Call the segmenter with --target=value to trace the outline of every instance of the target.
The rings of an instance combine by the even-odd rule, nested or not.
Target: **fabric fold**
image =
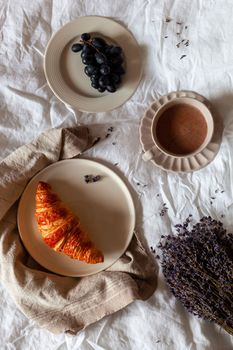
[[[135,234],[128,248],[121,258],[108,269],[97,274],[80,278],[74,278],[57,275],[46,270],[32,259],[22,244],[17,227],[17,209],[19,199],[28,181],[38,172],[49,165],[63,159],[73,158],[91,146],[91,138],[86,127],[80,126],[75,128],[59,129],[53,129],[45,132],[30,144],[19,148],[0,163],[0,279],[9,291],[15,302],[23,313],[41,327],[46,328],[54,333],[66,332],[71,334],[75,334],[82,329],[106,316],[121,309],[137,299],[145,300],[151,296],[156,289],[157,275],[155,266],[152,260],[146,252]]]

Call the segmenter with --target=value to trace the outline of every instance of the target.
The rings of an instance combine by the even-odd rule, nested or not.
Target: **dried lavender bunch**
[[[200,221],[191,228],[190,219],[191,215],[182,225],[175,225],[178,235],[171,235],[163,236],[158,246],[161,250],[161,262],[162,270],[168,285],[171,291],[191,313],[201,318],[215,322],[222,327],[233,336],[233,234],[227,233],[221,222],[214,220],[210,217],[203,217]]]

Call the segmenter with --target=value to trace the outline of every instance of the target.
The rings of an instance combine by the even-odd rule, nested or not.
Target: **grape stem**
[[[94,48],[97,52],[101,54],[101,52],[89,41],[87,41],[80,39],[80,43],[81,42],[90,46]]]

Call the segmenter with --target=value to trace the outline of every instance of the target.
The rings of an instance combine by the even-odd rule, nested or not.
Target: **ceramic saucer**
[[[148,108],[143,117],[140,126],[140,140],[144,152],[149,151],[153,146],[153,157],[150,161],[157,166],[166,171],[179,172],[190,172],[198,170],[206,166],[214,159],[218,152],[220,147],[222,135],[222,124],[220,119],[217,115],[209,101],[204,97],[192,91],[179,91],[175,92],[172,92],[167,95],[162,97],[157,100]],[[212,114],[214,121],[214,129],[213,136],[209,144],[199,153],[193,156],[179,157],[168,155],[159,150],[154,144],[151,133],[151,127],[153,118],[156,111],[167,102],[180,97],[187,97],[196,99],[206,105]]]
[[[45,168],[34,176],[27,185],[20,200],[17,219],[20,236],[27,250],[34,259],[42,266],[51,271],[61,275],[77,277],[90,275],[104,270],[113,264],[124,252],[128,246],[132,238],[135,225],[135,209],[132,197],[128,188],[121,178],[113,171],[106,166],[97,161],[85,159],[70,159],[57,162]],[[35,216],[35,198],[37,186],[39,181],[43,181],[48,182],[59,196],[73,211],[79,217],[82,224],[89,233],[91,239],[104,254],[104,262],[97,264],[89,264],[73,259],[62,253],[58,253],[45,244],[39,231]],[[85,183],[85,174],[97,174],[101,176],[101,180],[94,183]]]
[[[81,111],[90,112],[105,112],[118,107],[128,100],[136,90],[141,78],[142,72],[142,67],[141,50],[132,34],[122,25],[106,17],[94,16],[84,16],[68,23],[55,33],[50,40],[47,46],[44,59],[44,69],[46,78],[49,85],[54,94],[64,103]],[[107,93],[109,92],[100,93],[91,86],[90,78],[88,78],[84,72],[84,65],[81,60],[81,53],[75,53],[71,50],[72,44],[79,42],[81,34],[86,32],[90,33],[93,36],[98,36],[102,37],[109,43],[120,46],[123,50],[125,70],[127,72],[123,75],[121,84],[115,93]]]

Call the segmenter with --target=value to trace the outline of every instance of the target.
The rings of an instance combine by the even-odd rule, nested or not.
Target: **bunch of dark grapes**
[[[188,229],[190,222],[190,216],[183,225],[175,225],[179,235],[172,235],[162,236],[162,240],[159,244],[162,254],[161,259],[161,264],[164,276],[171,291],[178,300],[193,314],[201,318],[217,323],[229,333],[233,336],[233,286],[232,282],[233,274],[233,234],[226,232],[221,222],[214,220],[210,217],[205,217],[201,219],[199,223],[195,224],[192,228]]]
[[[73,52],[81,52],[82,61],[85,66],[84,71],[87,76],[90,77],[92,87],[102,93],[107,90],[109,92],[114,93],[119,85],[121,81],[121,77],[125,72],[123,65],[122,49],[118,46],[110,45],[102,38],[96,37],[91,38],[91,35],[88,33],[82,33],[80,43],[73,44],[71,48]]]

